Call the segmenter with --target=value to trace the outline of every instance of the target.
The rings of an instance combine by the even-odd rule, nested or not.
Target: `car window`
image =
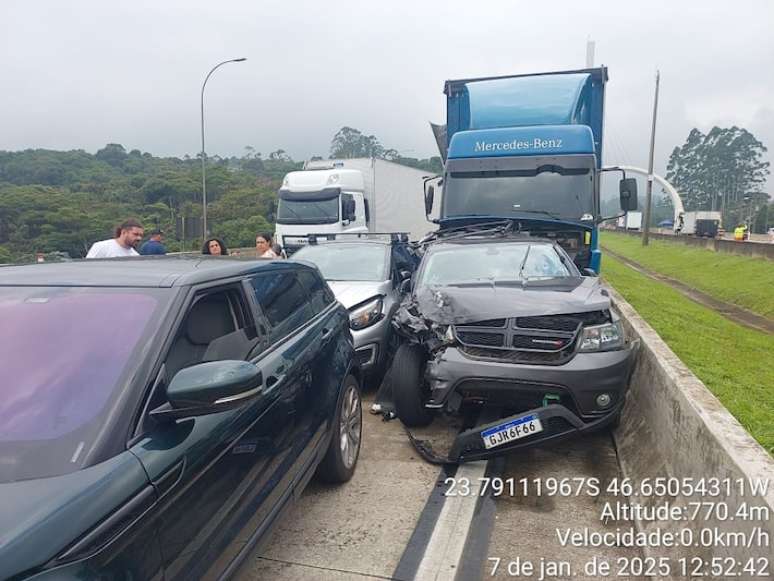
[[[161,316],[173,293],[165,289],[117,289],[74,287],[7,287],[0,290],[0,482],[4,482],[59,475],[75,471],[82,467],[109,418],[115,401],[129,384],[144,353],[152,349]]]
[[[270,341],[274,342],[279,340],[311,319],[313,315],[306,291],[298,280],[296,271],[275,272],[257,275],[250,280],[257,301],[271,327],[270,334]]]
[[[309,294],[309,300],[311,309],[314,316],[326,309],[329,305],[335,301],[335,297],[320,275],[310,269],[303,269],[298,272],[299,279]]]
[[[204,362],[231,359],[246,360],[260,339],[244,305],[243,296],[237,288],[221,289],[204,291],[197,295],[186,313],[165,361],[167,376],[170,380],[181,369]]]

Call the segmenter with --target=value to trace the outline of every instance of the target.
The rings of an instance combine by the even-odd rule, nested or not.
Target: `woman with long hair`
[[[211,238],[206,240],[203,246],[202,250],[202,254],[209,255],[214,255],[218,256],[223,255],[228,255],[228,251],[226,245],[221,239],[217,238]]]

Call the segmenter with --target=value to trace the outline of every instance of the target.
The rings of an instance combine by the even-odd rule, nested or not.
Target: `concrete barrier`
[[[689,507],[684,520],[639,521],[642,532],[665,531],[681,534],[681,529],[689,529],[699,546],[675,548],[648,546],[644,551],[652,557],[671,557],[673,563],[682,558],[722,559],[731,557],[745,563],[750,558],[769,558],[769,576],[774,566],[774,460],[749,434],[697,377],[686,367],[653,330],[619,294],[613,291],[611,296],[622,315],[628,334],[641,339],[641,348],[620,425],[614,433],[623,475],[636,483],[645,479],[674,478],[681,482],[716,479],[720,485],[719,494],[696,494],[674,498],[636,493],[630,499],[631,503],[651,507],[658,506],[668,500],[672,505]],[[742,506],[759,508],[755,518],[747,520],[735,513]],[[732,539],[740,540],[738,533],[753,536],[751,546],[727,546]],[[766,494],[753,494],[749,486],[756,481],[769,483]],[[700,514],[692,518],[692,502],[718,503],[716,510],[708,504],[700,507]],[[706,535],[710,546],[703,546],[701,535]],[[726,578],[722,575],[711,578]]]
[[[703,238],[687,235],[676,236],[672,234],[666,234],[655,232],[651,232],[650,237],[654,239],[683,244],[691,246],[698,247],[717,252],[721,252],[771,260],[774,260],[774,244],[763,242],[740,242],[731,240],[719,239]],[[619,230],[614,231],[632,236],[641,237],[641,232]]]

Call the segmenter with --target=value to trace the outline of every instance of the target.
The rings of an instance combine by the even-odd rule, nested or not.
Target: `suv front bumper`
[[[606,414],[623,400],[635,362],[639,341],[633,341],[621,350],[601,352],[578,353],[567,363],[560,365],[515,364],[498,360],[473,358],[465,354],[457,347],[449,347],[427,363],[425,375],[431,390],[427,407],[434,409],[451,407],[462,399],[477,399],[498,404],[505,408],[533,409],[549,394],[551,401],[559,401],[576,415],[587,421]],[[608,394],[611,400],[606,407],[597,406],[596,400],[600,394]],[[526,408],[518,402],[527,402]]]

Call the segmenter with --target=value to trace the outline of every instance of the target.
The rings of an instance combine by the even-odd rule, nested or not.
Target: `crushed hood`
[[[495,283],[487,285],[428,287],[419,290],[413,298],[417,308],[423,317],[439,324],[463,324],[491,319],[578,313],[610,309],[609,295],[596,277],[577,278],[542,280],[525,283]]]
[[[339,302],[348,309],[365,301],[376,296],[385,295],[389,292],[390,281],[371,282],[363,281],[328,281],[328,284]]]

